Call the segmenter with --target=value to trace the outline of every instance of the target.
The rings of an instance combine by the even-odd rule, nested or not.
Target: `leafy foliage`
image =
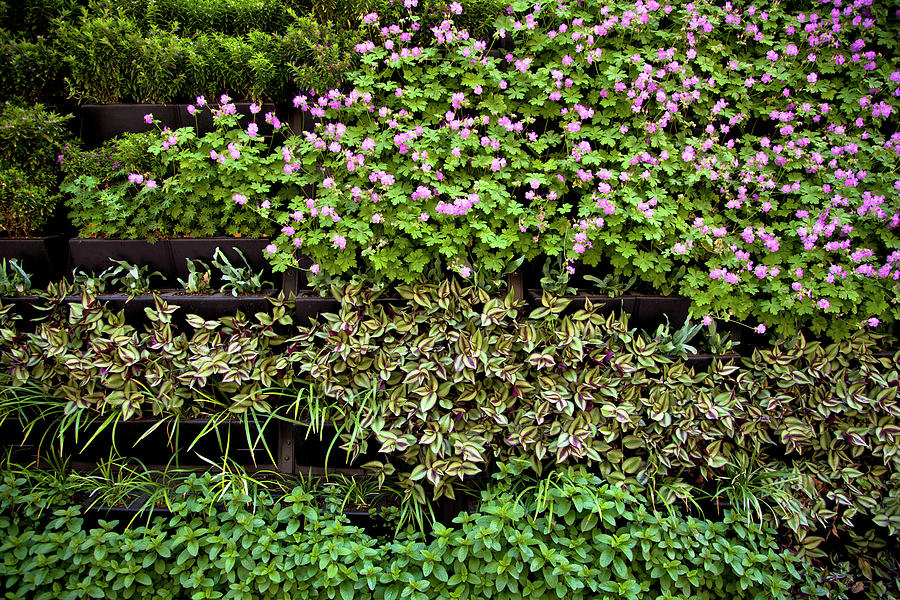
[[[242,252],[237,248],[233,248],[243,262],[244,266],[233,266],[220,248],[216,248],[212,261],[213,265],[220,271],[223,284],[219,291],[236,296],[243,294],[258,293],[272,284],[262,280],[263,272],[254,273]]]
[[[778,546],[770,529],[741,524],[740,514],[727,514],[723,521],[706,521],[677,514],[659,515],[641,493],[609,484],[578,469],[543,480],[535,489],[518,492],[501,483],[484,492],[478,512],[456,516],[453,527],[436,525],[428,540],[409,530],[382,542],[348,524],[345,517],[321,512],[311,504],[312,496],[301,487],[277,499],[264,490],[226,490],[213,494],[213,476],[194,478],[179,488],[170,519],[156,518],[151,525],[119,530],[103,520],[95,529],[85,529],[79,508],[66,502],[65,494],[42,487],[30,487],[28,479],[8,473],[0,486],[0,549],[7,558],[0,566],[0,575],[15,597],[41,597],[174,598],[186,591],[194,598],[351,598],[363,595],[388,599],[413,599],[471,597],[551,599],[615,594],[618,598],[793,598],[800,594],[845,598],[844,591],[826,581],[827,574]]]
[[[15,296],[23,294],[27,292],[31,289],[31,280],[29,274],[18,263],[18,259],[12,259],[8,261],[4,258],[0,263],[0,296]]]
[[[60,178],[58,156],[71,136],[64,126],[70,117],[63,117],[38,105],[30,107],[7,103],[0,108],[0,232],[13,237],[29,237],[42,230],[52,214],[60,198],[56,188]]]

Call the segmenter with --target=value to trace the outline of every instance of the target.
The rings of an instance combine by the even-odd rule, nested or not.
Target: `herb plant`
[[[29,275],[19,264],[18,259],[12,259],[8,261],[4,258],[0,263],[0,296],[15,296],[24,294],[31,289],[31,280]]]
[[[211,263],[220,271],[223,284],[219,291],[235,296],[261,292],[267,286],[273,284],[262,280],[263,272],[254,273],[242,252],[237,248],[233,248],[243,262],[244,266],[233,266],[221,249],[217,247]]]
[[[162,277],[161,273],[157,271],[149,272],[149,267],[134,265],[122,260],[111,259],[117,266],[112,267],[111,270],[103,271],[106,275],[106,280],[114,287],[123,291],[131,296],[135,296],[149,293],[153,286],[151,279],[155,276]]]
[[[199,294],[208,293],[212,290],[210,281],[211,273],[210,269],[203,261],[199,260],[186,259],[188,271],[188,276],[186,280],[178,279],[179,283],[188,294]]]

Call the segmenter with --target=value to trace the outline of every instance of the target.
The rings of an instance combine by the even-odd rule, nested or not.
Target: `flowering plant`
[[[250,197],[272,193],[273,200],[286,195],[296,195],[296,188],[282,185],[283,172],[279,163],[280,155],[269,151],[269,143],[260,134],[256,119],[260,111],[256,105],[251,106],[254,121],[242,128],[235,106],[227,96],[222,96],[220,106],[212,110],[217,129],[200,137],[192,127],[128,135],[114,142],[116,160],[109,166],[109,156],[99,161],[110,168],[104,175],[71,171],[63,190],[70,195],[68,202],[71,217],[83,237],[147,238],[180,236],[195,237],[223,235],[257,237],[268,235],[272,229],[269,220],[239,207]],[[195,114],[206,105],[205,98],[198,97],[198,106],[189,105],[188,111]],[[279,129],[283,126],[274,114],[268,113],[264,118]],[[146,115],[147,122],[155,122],[152,115]],[[261,202],[261,209],[269,205],[266,200]]]
[[[897,159],[900,137],[896,130],[900,90],[895,14],[864,0],[823,4],[805,12],[779,3],[663,4],[656,2],[562,3],[516,1],[496,24],[498,37],[509,39],[514,50],[499,52],[454,24],[463,7],[454,1],[422,45],[420,20],[415,14],[397,23],[382,23],[375,12],[362,18],[366,39],[356,46],[361,67],[347,74],[348,88],[298,96],[294,103],[319,121],[315,130],[286,144],[285,165],[310,192],[271,214],[284,229],[273,258],[280,267],[290,263],[299,239],[321,270],[339,274],[361,262],[387,278],[410,281],[437,262],[457,272],[477,266],[495,271],[514,256],[559,255],[594,265],[607,258],[620,273],[659,286],[683,263],[687,268],[677,287],[704,312],[754,321],[787,332],[803,324],[841,336],[856,324],[899,314],[900,254]]]

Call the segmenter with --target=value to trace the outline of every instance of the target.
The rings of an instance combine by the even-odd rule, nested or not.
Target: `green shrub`
[[[30,103],[43,102],[49,99],[64,97],[65,93],[62,77],[62,68],[63,58],[55,45],[43,37],[29,40],[17,39],[7,31],[0,29],[0,100],[13,100]]]
[[[10,237],[19,238],[32,237],[43,228],[52,215],[60,199],[53,189],[36,181],[28,174],[16,168],[0,169],[0,231]]]
[[[45,37],[52,34],[55,28],[54,23],[57,19],[63,21],[75,19],[79,13],[79,5],[83,3],[78,0],[6,0],[0,3],[0,29],[4,29],[14,33],[18,37],[25,39],[32,40],[36,37]]]
[[[52,215],[60,197],[57,188],[59,180],[59,156],[71,137],[64,124],[70,117],[62,117],[40,105],[28,107],[7,103],[0,107],[0,232],[13,237],[28,237],[40,232]]]
[[[85,11],[80,21],[64,23],[57,31],[57,46],[67,65],[66,80],[69,96],[85,101],[100,103],[135,102],[169,102],[182,96],[187,60],[182,41],[176,34],[155,28],[144,33],[134,20],[110,14],[91,17]]]
[[[741,523],[741,514],[729,514],[720,522],[681,516],[674,508],[660,515],[641,493],[614,486],[581,470],[553,473],[530,489],[518,490],[502,482],[483,493],[479,510],[457,516],[452,527],[437,524],[427,538],[407,530],[384,542],[349,524],[343,515],[323,513],[303,487],[278,498],[254,488],[247,493],[216,475],[189,479],[171,499],[172,517],[121,531],[103,520],[96,529],[85,529],[79,507],[65,502],[64,479],[58,491],[29,485],[28,479],[7,472],[0,487],[0,550],[6,558],[0,565],[0,578],[14,598],[42,597],[175,598],[187,593],[193,598],[372,598],[423,600],[445,598],[541,599],[611,597],[634,600],[646,598],[765,598],[773,600],[810,596],[846,597],[845,590],[825,580],[829,574],[779,547],[771,529]]]
[[[216,32],[229,35],[242,35],[252,31],[260,31],[270,33],[283,33],[292,21],[288,4],[282,0],[143,0],[145,7],[144,17],[146,22],[164,29],[170,29],[177,24],[181,32]]]
[[[59,165],[59,157],[65,144],[73,138],[66,128],[66,123],[72,116],[63,116],[46,109],[43,105],[23,106],[12,103],[4,103],[0,108],[0,164],[20,168],[42,182],[55,180]]]

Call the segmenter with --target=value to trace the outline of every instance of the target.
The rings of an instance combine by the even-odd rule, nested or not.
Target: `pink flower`
[[[419,217],[418,220],[423,222],[427,222],[429,220],[429,216],[426,212],[422,212]]]
[[[807,77],[807,81],[811,84],[812,84],[816,83],[817,79],[817,74],[813,72],[814,73],[810,73]]]
[[[154,123],[153,122],[153,115],[151,114],[146,114],[145,113],[144,118],[145,123],[150,124]]]
[[[704,316],[702,320],[702,324],[705,326],[709,326],[713,323],[713,319],[711,316],[707,315],[705,316]]]
[[[245,195],[235,193],[233,197],[234,202],[240,205],[244,205],[247,201],[247,199]]]
[[[295,247],[299,247],[301,246],[303,242],[302,238],[298,237],[293,240],[293,244]]]
[[[147,190],[152,190],[156,188],[157,184],[155,180],[151,179],[150,179],[146,181],[145,185]]]
[[[139,184],[143,183],[144,177],[140,174],[134,173],[130,173],[128,177],[129,181],[133,183]]]
[[[374,223],[380,223],[383,221],[382,217],[380,213],[376,213],[372,215],[371,220]]]
[[[314,274],[318,274],[320,270],[320,266],[317,262],[310,267],[310,271]]]
[[[879,319],[875,317],[872,317],[867,320],[868,325],[872,327],[877,327],[881,323]]]
[[[829,308],[830,308],[830,302],[826,299],[820,299],[817,304],[818,304],[819,308],[825,310]]]
[[[346,246],[346,237],[335,233],[332,240],[334,247],[344,250]]]
[[[277,246],[274,244],[270,244],[268,245],[267,245],[265,251],[269,254],[275,254],[277,251]]]
[[[187,112],[192,115],[195,115],[196,111],[196,107],[193,105],[189,104],[187,107]]]
[[[764,334],[766,331],[766,327],[764,324],[760,324],[756,327],[755,332],[759,334]]]
[[[205,106],[206,102],[205,97],[202,95],[198,96],[197,95],[196,102],[197,106],[201,107]]]
[[[460,276],[464,278],[468,278],[471,274],[471,269],[467,266],[463,266],[459,271]]]
[[[255,103],[252,103],[249,107],[251,114],[257,114],[261,111],[260,106]]]
[[[248,126],[247,131],[247,135],[252,138],[257,136],[258,130],[258,125],[255,123],[250,123]]]

